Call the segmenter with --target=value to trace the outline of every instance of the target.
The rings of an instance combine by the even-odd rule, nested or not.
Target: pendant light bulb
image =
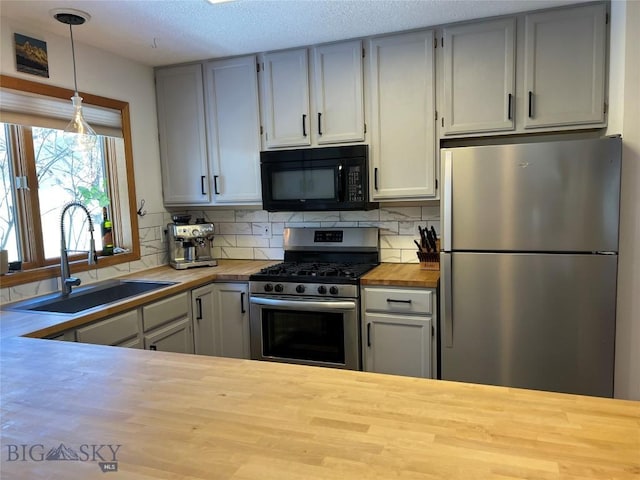
[[[74,95],[71,99],[74,109],[72,118],[66,127],[63,133],[64,140],[72,151],[83,152],[89,151],[95,146],[97,139],[97,134],[85,120],[82,111],[82,98],[78,93],[76,73],[75,52],[72,25],[81,25],[91,17],[87,13],[72,9],[65,10],[54,10],[51,12],[54,18],[62,23],[69,25],[73,66],[74,90]]]
[[[72,151],[87,151],[93,149],[96,143],[97,135],[93,129],[84,119],[82,111],[82,99],[77,92],[71,98],[74,109],[73,116],[71,120],[64,130],[63,135],[64,140]]]

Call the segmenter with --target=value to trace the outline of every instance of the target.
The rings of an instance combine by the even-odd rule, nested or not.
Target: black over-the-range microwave
[[[378,207],[378,203],[369,202],[368,162],[368,145],[350,145],[346,146],[270,151],[262,151],[260,155],[263,208],[268,211],[308,211],[331,210],[369,210]]]

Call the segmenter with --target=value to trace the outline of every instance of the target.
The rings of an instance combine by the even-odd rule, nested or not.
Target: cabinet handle
[[[321,135],[322,135],[321,120],[322,113],[319,112],[318,115],[318,134]]]
[[[246,313],[246,311],[244,305],[244,300],[245,292],[241,292],[240,299],[241,312],[242,314]]]
[[[388,298],[386,301],[389,303],[400,303],[411,304],[412,302],[412,300],[411,299],[405,300],[401,300]]]
[[[512,120],[512,95],[510,92],[508,95],[508,120]]]
[[[378,190],[378,169],[376,166],[374,169],[374,189],[377,190]]]
[[[206,176],[201,176],[201,193],[202,195],[206,195],[205,188],[205,182]]]
[[[305,137],[307,136],[306,129],[306,119],[307,115],[306,114],[302,114],[302,126],[303,136]]]
[[[219,195],[218,186],[218,175],[214,175],[214,193],[217,195]]]
[[[530,91],[528,93],[528,114],[529,118],[533,118],[533,93],[534,92]]]
[[[197,310],[198,314],[197,312],[196,320],[200,320],[203,318],[202,315],[202,303],[201,298],[196,298]]]
[[[371,347],[371,341],[370,337],[371,329],[371,323],[367,323],[367,346],[370,347]]]

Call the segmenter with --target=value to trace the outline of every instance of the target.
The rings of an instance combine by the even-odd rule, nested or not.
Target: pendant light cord
[[[73,25],[69,24],[70,31],[71,45],[72,50],[73,72],[74,80],[75,94],[79,96],[78,93],[76,74],[75,52],[74,45],[72,26]]]

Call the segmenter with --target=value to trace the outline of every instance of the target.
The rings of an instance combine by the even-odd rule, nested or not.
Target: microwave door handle
[[[337,189],[337,195],[338,199],[340,202],[344,202],[344,195],[343,174],[343,167],[341,163],[338,167],[337,182],[338,186]]]

